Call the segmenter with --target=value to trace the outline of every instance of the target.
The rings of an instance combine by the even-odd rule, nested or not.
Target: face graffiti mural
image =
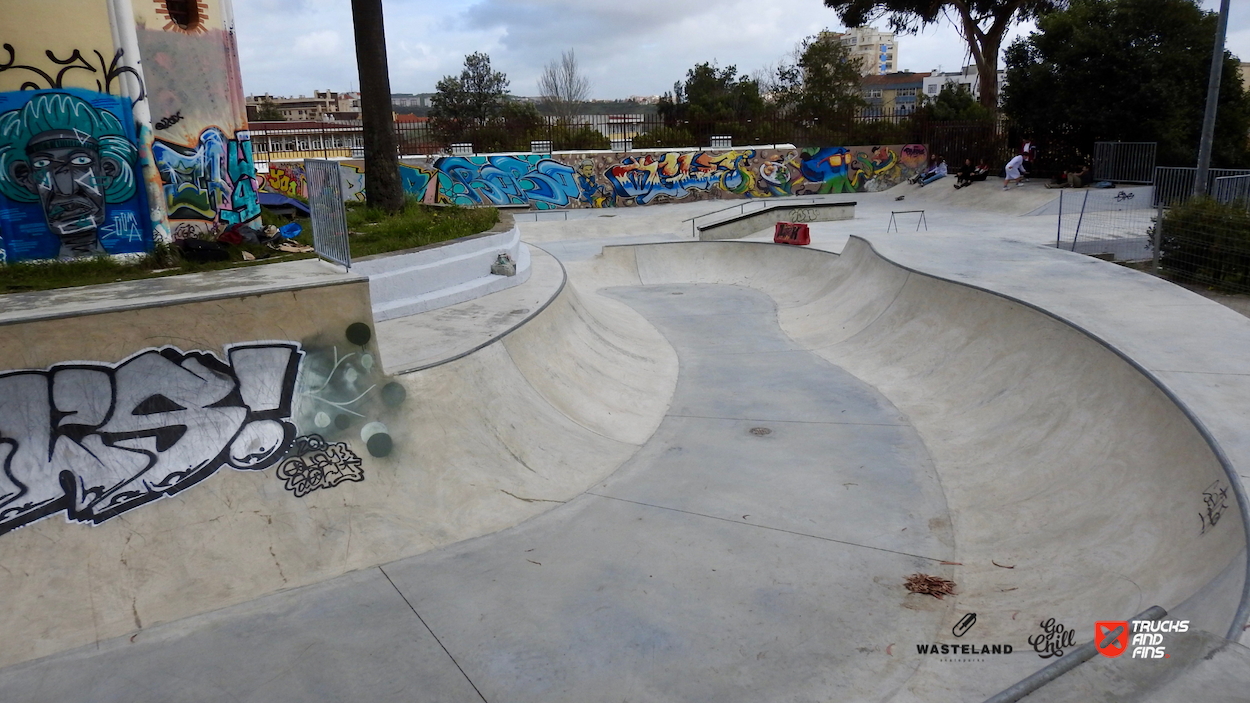
[[[129,100],[82,90],[67,89],[56,91],[30,91],[0,94],[0,229],[8,260],[63,258],[146,251],[151,248],[142,188],[137,187],[137,152]]]
[[[261,470],[283,458],[296,433],[290,418],[297,373],[303,353],[297,343],[267,343],[228,346],[225,361],[206,351],[183,352],[172,347],[142,351],[117,364],[63,363],[42,371],[14,371],[0,377],[0,534],[63,510],[71,520],[98,523],[156,499],[182,491],[227,466],[240,470]]]

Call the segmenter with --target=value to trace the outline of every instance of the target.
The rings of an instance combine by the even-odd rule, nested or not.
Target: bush
[[[1184,279],[1202,282],[1232,290],[1250,291],[1250,214],[1244,201],[1222,204],[1209,197],[1193,199],[1168,211],[1164,216],[1160,246],[1160,261],[1163,268]]]
[[[575,127],[557,125],[552,127],[550,132],[554,150],[602,150],[610,148],[610,140],[599,131],[587,125],[582,125]],[[541,132],[538,138],[542,138]]]
[[[684,128],[660,127],[639,135],[633,138],[633,148],[638,149],[669,148],[691,147],[696,146],[695,138],[691,132]]]

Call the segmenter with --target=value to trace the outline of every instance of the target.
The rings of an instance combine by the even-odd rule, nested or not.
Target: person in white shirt
[[[1005,165],[1005,175],[1003,189],[1008,190],[1010,182],[1014,180],[1018,187],[1022,185],[1021,181],[1023,177],[1022,171],[1023,155],[1016,155]]]

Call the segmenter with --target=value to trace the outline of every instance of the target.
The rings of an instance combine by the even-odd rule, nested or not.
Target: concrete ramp
[[[159,575],[144,596],[167,613],[193,609],[176,596],[190,582],[212,597],[195,618],[127,630],[122,588],[111,595],[95,636],[56,612],[75,591],[50,578],[42,601],[29,580],[6,626],[25,636],[4,650],[6,664],[58,653],[0,671],[0,700],[166,701],[174,690],[186,700],[311,701],[664,701],[719,700],[982,701],[1092,639],[1096,621],[1125,619],[1158,604],[1194,635],[1168,642],[1179,658],[1168,672],[1092,665],[1040,699],[1080,700],[1112,690],[1211,691],[1199,677],[1219,675],[1232,691],[1245,653],[1221,643],[1245,626],[1246,510],[1240,474],[1250,471],[1250,443],[1244,436],[1246,370],[1240,356],[1187,346],[1205,334],[1232,350],[1250,343],[1250,321],[1220,318],[1217,306],[1103,262],[1026,244],[960,248],[937,234],[850,238],[841,254],[754,242],[682,242],[605,247],[599,257],[567,262],[568,282],[542,311],[513,332],[457,360],[397,377],[410,399],[386,421],[405,443],[394,459],[369,463],[370,479],[313,495],[313,504],[263,490],[263,471],[214,476],[218,492],[187,491],[185,501],[228,502],[233,520],[212,520],[195,535],[214,545],[212,559],[180,560],[156,522],[107,522],[100,529],[151,535],[153,553],[185,570]],[[90,560],[96,534],[43,522],[2,537],[29,540],[20,568],[39,566],[37,545],[54,536],[68,552]],[[941,599],[904,588],[914,575],[947,579],[953,592]],[[21,649],[44,633],[57,635],[42,651]],[[263,525],[243,518],[263,508],[278,519]],[[164,501],[141,520],[172,519]],[[231,562],[246,566],[238,577],[216,573]],[[1172,318],[1142,315],[1172,308]]]

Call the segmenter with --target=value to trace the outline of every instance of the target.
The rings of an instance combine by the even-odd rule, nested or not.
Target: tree
[[[793,63],[784,63],[776,69],[774,78],[768,86],[769,97],[783,114],[807,122],[840,115],[847,116],[867,104],[861,96],[861,59],[851,57],[848,48],[835,38],[824,34],[805,38],[795,50]]]
[[[931,121],[976,121],[989,119],[994,115],[976,100],[966,84],[948,83],[947,82],[935,97],[921,96],[921,105],[918,112]]]
[[[257,107],[256,118],[257,121],[283,121],[286,119],[272,100],[267,97],[260,100]]]
[[[1066,5],[1065,0],[823,0],[826,6],[836,11],[844,24],[849,27],[860,27],[881,16],[887,17],[890,28],[895,32],[914,33],[924,27],[937,23],[952,10],[959,20],[952,20],[967,44],[979,74],[981,104],[992,110],[997,110],[998,91],[997,84],[998,61],[1002,42],[1006,32],[1012,25]]]
[[[368,205],[390,212],[397,212],[403,207],[404,197],[398,169],[398,148],[391,108],[391,93],[386,53],[386,44],[381,0],[352,0],[354,32],[360,86],[365,168],[365,189]]]
[[[448,120],[466,121],[482,125],[500,115],[507,101],[509,81],[505,74],[492,70],[489,55],[478,52],[465,57],[463,69],[459,77],[446,76],[436,84],[436,93],[431,100],[430,117]]]
[[[571,48],[568,52],[563,52],[561,58],[546,65],[539,79],[539,90],[544,106],[549,112],[567,121],[578,113],[582,104],[588,100],[590,92],[589,79],[580,73],[574,52]]]
[[[1191,165],[1195,162],[1203,115],[1208,73],[1214,41],[1216,14],[1204,12],[1193,0],[1073,0],[1068,9],[1043,16],[1038,20],[1038,30],[1012,44],[1007,51],[1008,80],[1003,102],[1006,113],[1037,138],[1061,148],[1065,157],[1088,158],[1096,141],[1158,141],[1158,162],[1167,165]],[[1238,77],[1238,61],[1225,51],[1213,160],[1222,165],[1247,165],[1246,135],[1250,130],[1250,100]]]
[[[675,83],[673,92],[661,98],[658,110],[668,121],[679,119],[697,122],[741,122],[752,118],[762,111],[764,105],[759,83],[746,75],[739,76],[735,65],[722,69],[705,62],[688,70],[685,81]]]

